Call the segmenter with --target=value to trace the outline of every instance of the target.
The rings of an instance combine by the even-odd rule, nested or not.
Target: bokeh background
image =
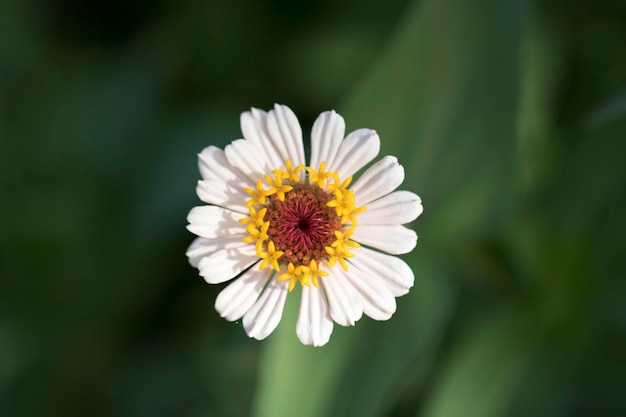
[[[624,255],[626,247],[626,2],[603,0],[485,0],[291,1],[13,0],[0,4],[0,416],[225,416],[493,417],[626,416],[626,288]],[[279,329],[262,343],[247,338],[240,324],[221,320],[212,305],[221,287],[206,285],[183,255],[193,236],[185,230],[187,211],[196,204],[197,152],[209,144],[222,146],[239,137],[239,113],[252,106],[268,109],[277,101],[294,109],[307,133],[317,114],[332,107],[345,116],[349,130],[367,126],[380,132],[384,152],[398,155],[408,174],[403,187],[419,193],[426,212],[412,225],[421,237],[415,251],[405,257],[416,273],[415,289],[398,301],[398,311],[389,323],[362,319],[354,329],[336,326],[329,345],[319,349],[300,346],[294,331],[298,294],[291,294]]]

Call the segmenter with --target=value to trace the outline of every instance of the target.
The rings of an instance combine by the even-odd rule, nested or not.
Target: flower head
[[[208,205],[193,208],[188,215],[188,229],[198,236],[186,252],[190,262],[208,283],[216,284],[232,280],[218,295],[215,306],[221,316],[232,322],[243,317],[243,325],[248,335],[260,340],[268,336],[279,324],[287,295],[299,284],[303,287],[296,331],[301,343],[320,346],[328,342],[334,323],[344,326],[352,326],[365,314],[376,320],[388,320],[396,310],[395,298],[406,294],[413,285],[414,275],[409,266],[396,255],[410,252],[416,246],[417,234],[403,225],[416,219],[423,212],[420,197],[408,191],[395,191],[404,179],[404,170],[395,157],[387,155],[369,167],[353,182],[353,177],[379,154],[380,140],[374,129],[359,129],[344,137],[345,125],[343,118],[333,111],[324,112],[315,121],[311,135],[311,156],[306,162],[301,127],[294,113],[287,106],[277,105],[270,112],[254,109],[241,115],[241,125],[244,138],[234,141],[223,150],[209,145],[199,155],[199,166],[202,177],[197,186],[198,197]]]

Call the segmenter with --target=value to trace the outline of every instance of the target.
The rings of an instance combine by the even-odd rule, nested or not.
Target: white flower
[[[248,336],[261,340],[268,336],[279,324],[287,295],[299,281],[302,287],[302,295],[296,330],[302,344],[320,346],[328,342],[335,322],[343,326],[352,326],[365,314],[376,320],[388,320],[396,310],[395,298],[406,294],[413,285],[414,275],[410,267],[395,255],[409,252],[416,246],[417,234],[402,225],[416,219],[423,212],[420,197],[408,191],[394,191],[404,180],[404,169],[393,156],[386,156],[371,166],[352,184],[352,177],[379,154],[380,140],[375,130],[359,129],[344,137],[345,123],[342,117],[333,111],[324,112],[315,121],[311,135],[311,156],[306,165],[301,127],[294,113],[287,106],[277,105],[269,112],[256,109],[241,114],[241,128],[245,139],[235,140],[223,150],[210,145],[199,154],[199,168],[203,179],[198,182],[197,195],[206,205],[193,208],[187,217],[189,230],[198,236],[186,252],[190,262],[209,284],[218,284],[234,279],[218,296],[215,305],[218,312],[229,321],[242,320]]]

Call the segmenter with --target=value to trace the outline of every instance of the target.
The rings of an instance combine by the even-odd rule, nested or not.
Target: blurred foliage
[[[623,256],[626,233],[626,145],[626,1],[438,0],[377,2],[207,1],[12,1],[0,4],[0,167],[3,197],[0,212],[0,416],[363,416],[423,417],[472,416],[626,416],[626,278]],[[389,322],[360,321],[353,329],[336,326],[329,345],[319,349],[300,346],[294,332],[298,297],[289,297],[282,324],[266,342],[249,340],[238,323],[224,322],[212,307],[220,286],[208,286],[187,263],[183,253],[193,237],[184,230],[187,211],[195,205],[196,153],[209,144],[221,146],[239,137],[238,114],[251,106],[268,108],[276,101],[293,107],[307,132],[317,113],[333,107],[345,116],[349,130],[368,126],[380,132],[384,153],[397,154],[407,173],[404,187],[421,195],[426,213],[415,223],[420,239],[417,249],[406,258],[416,273],[415,289],[398,300],[398,311]]]

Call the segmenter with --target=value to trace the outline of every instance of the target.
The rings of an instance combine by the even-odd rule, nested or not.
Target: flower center
[[[273,241],[277,250],[284,252],[281,260],[296,264],[308,266],[312,258],[318,262],[329,259],[329,254],[324,249],[335,241],[334,232],[342,228],[341,222],[334,208],[327,206],[333,197],[330,191],[322,189],[315,184],[293,183],[292,190],[287,193],[282,201],[275,195],[270,196],[267,211],[266,218],[271,223],[267,233],[269,238]]]
[[[353,192],[347,188],[352,178],[341,180],[336,172],[326,172],[324,161],[317,170],[306,166],[305,182],[301,181],[303,165],[293,167],[289,158],[285,163],[285,168],[272,171],[273,175],[264,175],[265,185],[262,179],[257,180],[256,189],[245,188],[250,197],[246,204],[250,212],[250,216],[239,221],[247,224],[246,231],[250,234],[243,239],[244,242],[255,243],[257,254],[262,260],[259,265],[261,270],[269,266],[275,271],[284,272],[276,278],[282,280],[290,280],[289,288],[290,292],[298,280],[303,285],[318,285],[318,278],[329,274],[318,268],[322,262],[330,268],[338,262],[345,271],[349,268],[345,259],[354,256],[350,250],[361,246],[349,239],[357,224],[355,216],[364,211],[366,207],[356,207]]]

